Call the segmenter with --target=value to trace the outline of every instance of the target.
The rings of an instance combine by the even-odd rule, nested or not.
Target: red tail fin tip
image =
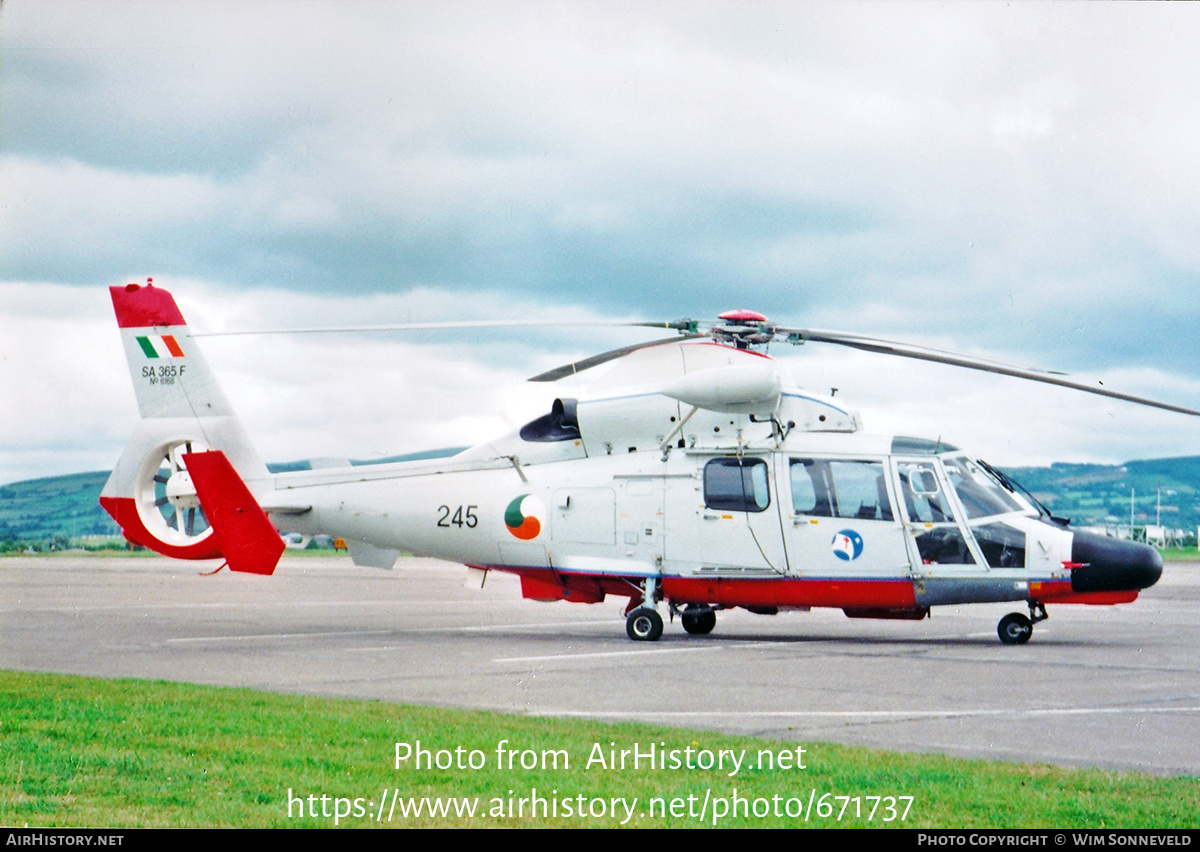
[[[130,284],[122,286],[110,286],[110,291],[119,327],[126,328],[159,327],[164,326],[182,326],[186,323],[171,294],[166,290],[154,287],[149,281],[146,285]]]

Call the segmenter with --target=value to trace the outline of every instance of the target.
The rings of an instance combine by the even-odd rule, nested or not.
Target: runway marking
[[[282,639],[328,637],[384,634],[394,632],[389,629],[371,630],[322,632],[282,633],[266,634],[244,634],[203,637],[176,637],[163,640],[164,644],[180,644],[269,639]]]
[[[577,659],[591,659],[609,657],[623,657],[634,656],[716,651],[723,650],[723,646],[714,645],[705,647],[695,646],[689,647],[644,649],[617,651],[568,654],[557,654],[537,656],[494,658],[491,662],[500,664],[507,663],[515,663],[557,661]]]
[[[77,613],[84,612],[122,610],[150,610],[173,609],[183,610],[224,609],[251,609],[258,610],[270,607],[343,607],[384,606],[424,609],[437,606],[441,610],[455,606],[474,608],[486,605],[508,608],[509,601],[450,601],[443,599],[420,601],[406,600],[402,601],[371,599],[358,601],[234,601],[203,603],[123,604],[82,606],[78,605],[25,608],[11,607],[0,608],[0,614],[24,614],[46,612]]]
[[[572,622],[558,623],[538,622],[534,623],[420,628],[385,628],[370,630],[342,631],[320,631],[250,634],[230,634],[200,637],[176,637],[162,640],[165,644],[176,643],[194,643],[274,639],[305,639],[346,636],[385,635],[395,635],[399,637],[412,634],[451,633],[475,633],[518,629],[551,628],[559,629],[568,626],[609,626],[607,622]],[[341,649],[349,651],[360,650],[378,650],[391,646],[376,646],[371,648]]]
[[[997,716],[1018,717],[1135,714],[1200,713],[1200,705],[1189,707],[1063,708],[934,710],[892,711],[821,711],[817,710],[765,711],[618,711],[528,710],[538,715],[569,717],[617,719],[680,719],[756,718],[893,719],[901,720],[908,719]]]
[[[540,662],[577,659],[592,659],[608,657],[625,657],[637,655],[659,655],[681,653],[718,651],[736,651],[766,647],[778,647],[777,643],[769,641],[746,643],[741,641],[735,645],[715,644],[644,648],[615,651],[585,652],[571,654],[494,658],[491,662],[498,663],[527,662]]]

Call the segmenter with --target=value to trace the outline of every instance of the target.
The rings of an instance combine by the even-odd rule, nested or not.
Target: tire
[[[628,615],[626,625],[627,634],[633,641],[657,641],[663,633],[663,620],[656,611],[645,607],[636,609]]]
[[[1026,644],[1032,636],[1032,623],[1028,617],[1019,613],[1010,613],[1000,620],[998,627],[998,633],[1001,643],[1008,645]]]
[[[716,613],[710,609],[698,611],[693,611],[699,607],[688,606],[681,615],[681,623],[687,633],[694,635],[704,635],[712,632],[716,624]]]

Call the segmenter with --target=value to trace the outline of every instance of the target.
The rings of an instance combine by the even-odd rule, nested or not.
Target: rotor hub
[[[737,309],[720,314],[718,318],[723,321],[724,325],[714,325],[711,330],[713,337],[719,341],[731,343],[741,350],[754,345],[763,345],[770,342],[775,336],[773,329],[769,329],[767,317],[759,313],[745,309]]]

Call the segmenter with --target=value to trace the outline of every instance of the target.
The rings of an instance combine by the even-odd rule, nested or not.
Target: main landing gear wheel
[[[998,627],[998,633],[1000,640],[1003,644],[1009,645],[1026,644],[1032,636],[1032,620],[1021,613],[1010,613],[1000,620]]]
[[[657,641],[663,633],[663,621],[660,615],[654,610],[642,607],[634,610],[627,617],[626,628],[629,638],[636,641]]]
[[[681,623],[687,633],[694,635],[704,635],[712,632],[716,624],[716,614],[712,609],[704,608],[693,605],[689,605],[681,614]]]

